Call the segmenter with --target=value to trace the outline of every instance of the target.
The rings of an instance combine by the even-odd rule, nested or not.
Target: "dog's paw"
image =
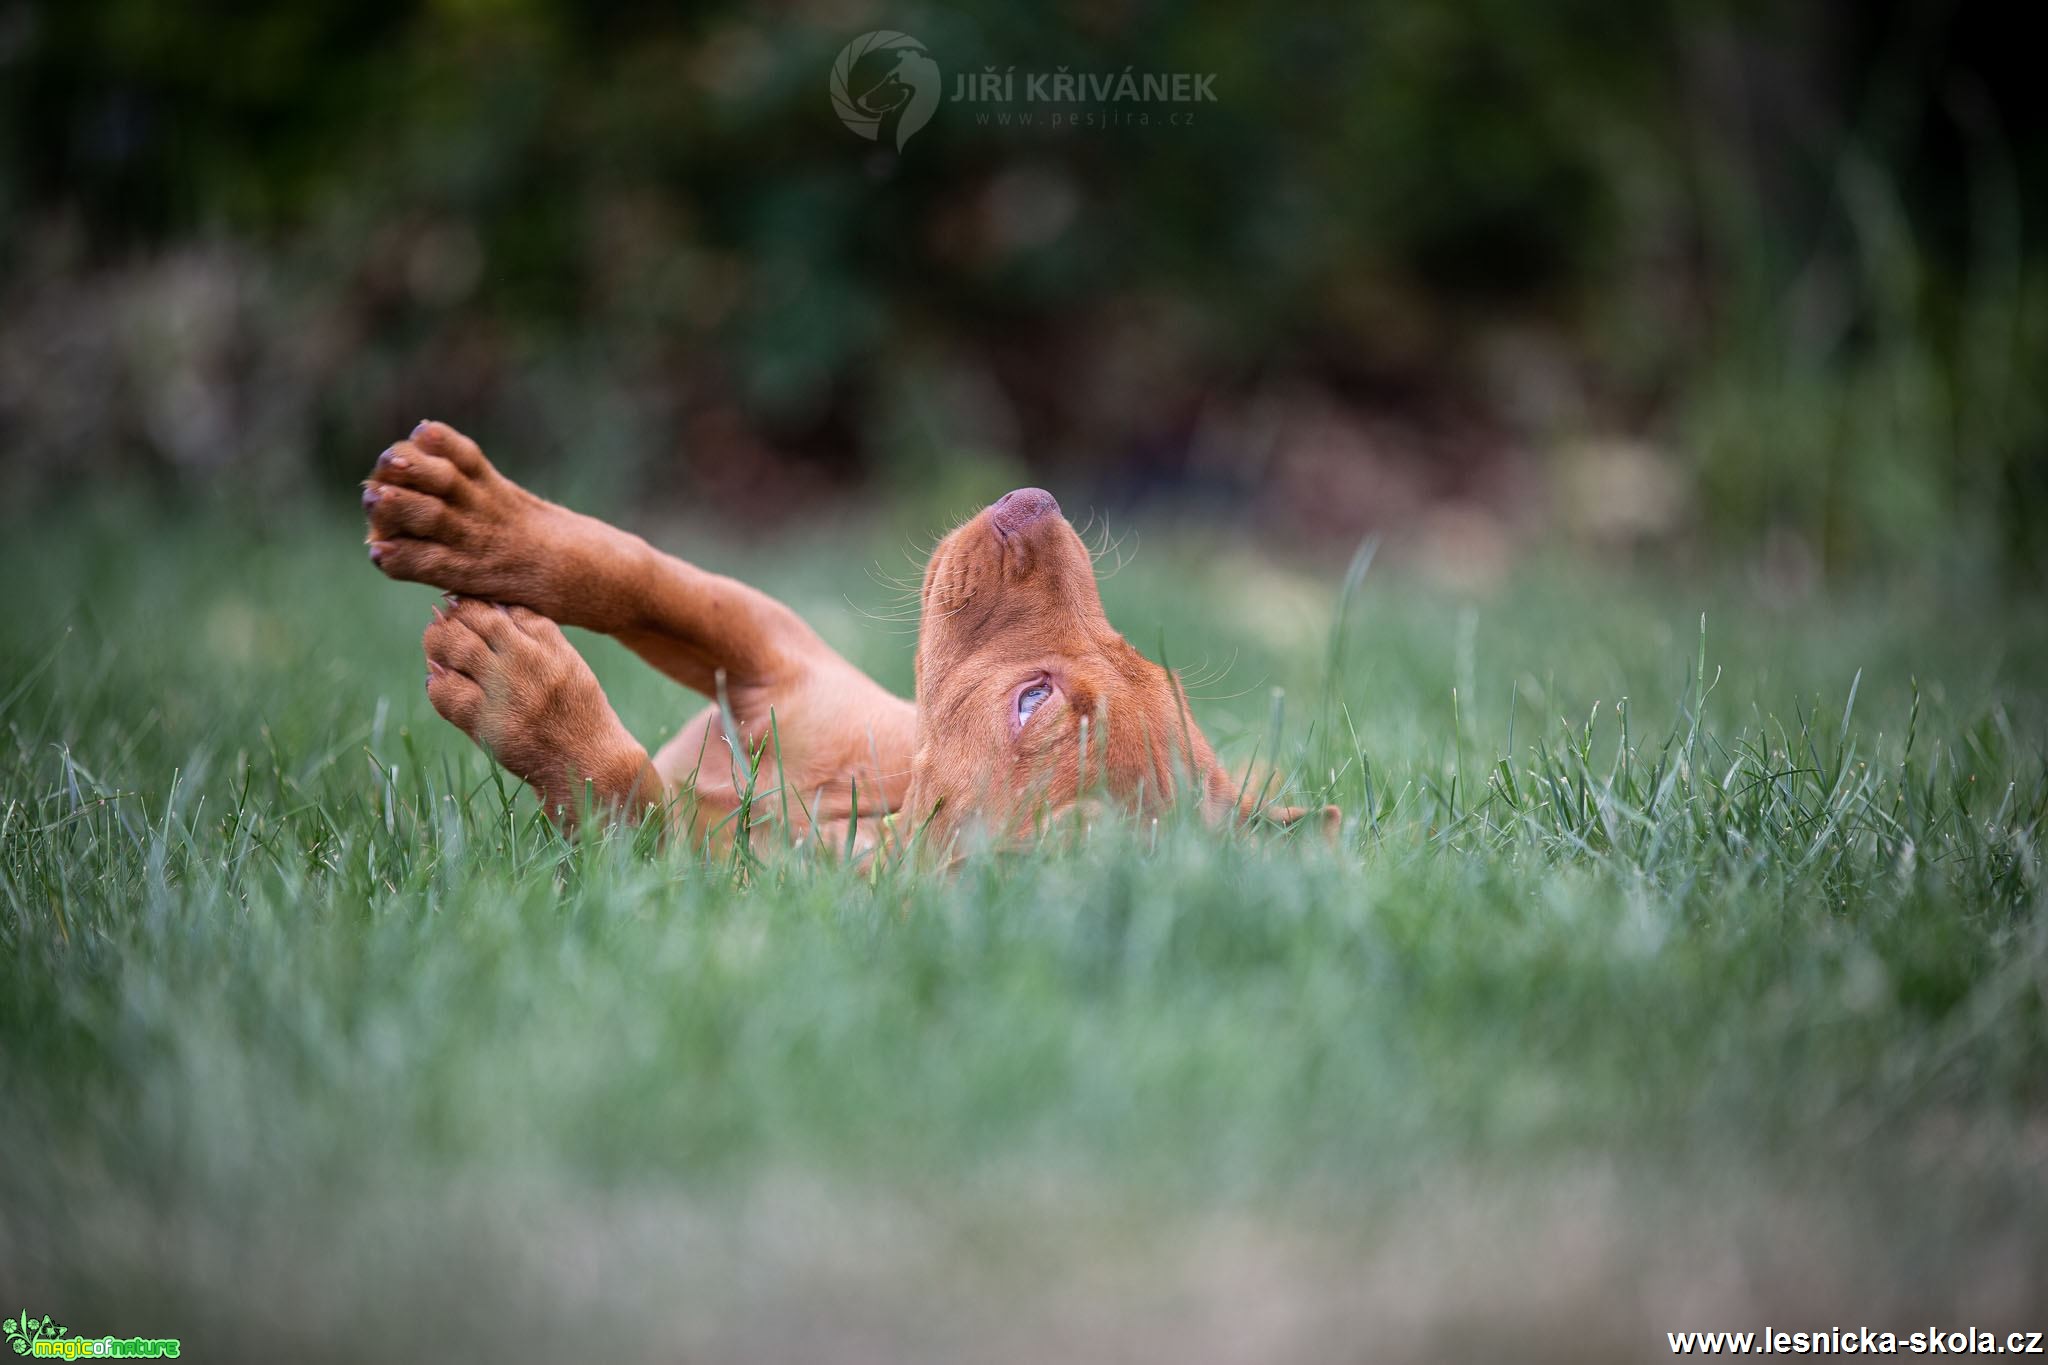
[[[552,621],[530,610],[463,597],[437,609],[423,640],[428,665],[427,692],[435,711],[462,730],[514,774],[534,788],[548,812],[575,812],[587,785],[596,804],[619,808],[641,796],[650,771],[645,750],[627,734],[586,662]]]
[[[388,576],[498,600],[527,601],[538,595],[533,547],[545,534],[544,523],[551,506],[505,478],[486,460],[476,443],[442,422],[421,422],[407,438],[383,451],[363,486],[362,503],[368,524],[369,559]]]

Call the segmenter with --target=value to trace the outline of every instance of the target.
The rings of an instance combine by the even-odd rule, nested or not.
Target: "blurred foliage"
[[[1466,560],[1563,529],[1607,545],[1679,555],[1756,548],[1786,583],[1876,566],[2033,578],[2048,561],[2048,401],[2027,378],[2048,363],[2048,284],[2043,283],[2044,121],[2025,53],[1991,6],[1841,3],[1788,10],[1734,0],[1382,1],[1263,9],[1191,0],[1082,5],[575,5],[559,0],[156,5],[148,0],[0,0],[0,488],[19,506],[108,475],[190,482],[225,473],[254,497],[343,484],[386,441],[429,413],[472,428],[519,470],[550,462],[584,493],[685,498],[710,509],[818,509],[876,477],[951,509],[1027,469],[1117,503],[1157,494],[1210,499],[1310,541],[1404,526]],[[825,90],[835,52],[875,27],[915,33],[946,75],[1001,69],[1216,73],[1194,128],[993,128],[950,100],[900,156],[839,128]]]

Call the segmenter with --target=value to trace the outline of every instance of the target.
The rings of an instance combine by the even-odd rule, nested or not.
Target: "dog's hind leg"
[[[665,799],[664,787],[645,750],[626,731],[586,663],[551,620],[522,607],[508,607],[477,599],[462,599],[438,609],[422,640],[428,661],[427,694],[436,711],[464,732],[535,791],[546,813],[566,830],[573,827],[585,807],[635,820]]]

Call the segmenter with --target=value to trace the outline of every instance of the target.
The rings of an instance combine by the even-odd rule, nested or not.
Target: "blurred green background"
[[[621,1358],[723,1360],[1641,1360],[1668,1329],[1876,1322],[2035,1328],[2048,1269],[2048,534],[2048,110],[2012,8],[1981,3],[1395,0],[1353,5],[681,3],[0,0],[0,739],[0,1294],[84,1330],[181,1334],[194,1359]],[[782,850],[741,868],[682,849],[563,841],[419,689],[429,589],[386,584],[363,558],[356,479],[421,417],[464,427],[512,476],[778,594],[884,684],[907,690],[921,549],[956,516],[1025,481],[1050,487],[1097,546],[1110,619],[1182,671],[1200,723],[1232,766],[1264,761],[1348,814],[1338,848],[1169,823],[944,877],[852,875]],[[957,79],[1020,73],[1214,75],[1193,121],[1053,127],[1049,108],[954,101]],[[882,28],[918,38],[947,96],[901,151],[841,126],[828,82],[849,42]],[[657,743],[692,707],[618,643],[576,635],[629,729]],[[850,90],[887,101],[885,50],[851,63]],[[1381,537],[1370,575],[1340,587],[1364,536]]]
[[[1835,577],[1905,574],[1969,590],[2038,587],[2048,560],[2048,287],[2043,278],[2044,110],[2008,8],[1985,4],[1426,0],[1273,7],[1149,0],[1080,5],[574,5],[565,0],[302,0],[287,6],[0,0],[0,494],[16,517],[121,486],[165,498],[336,499],[379,449],[425,415],[457,422],[523,476],[606,507],[664,505],[755,523],[819,518],[858,498],[941,519],[1026,478],[1108,513],[1209,515],[1333,556],[1378,529],[1392,554],[1483,584],[1539,545],[1685,566],[1739,555],[1772,591],[1796,598]],[[963,73],[1214,73],[1193,127],[996,127],[951,97]],[[826,90],[835,53],[874,28],[915,34],[942,71],[948,98],[901,154],[840,127]]]

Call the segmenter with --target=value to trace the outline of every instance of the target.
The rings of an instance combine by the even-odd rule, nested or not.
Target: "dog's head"
[[[1022,836],[1041,815],[1058,815],[1098,789],[1126,807],[1149,809],[1173,801],[1182,782],[1193,782],[1207,811],[1291,824],[1307,813],[1297,808],[1258,808],[1222,768],[1188,712],[1177,678],[1135,650],[1110,624],[1103,611],[1091,555],[1048,492],[1026,487],[1007,494],[944,538],[932,554],[924,576],[916,668],[917,742],[906,808],[922,839],[937,846],[975,825],[999,842]],[[1340,817],[1335,806],[1319,812],[1328,830]]]

